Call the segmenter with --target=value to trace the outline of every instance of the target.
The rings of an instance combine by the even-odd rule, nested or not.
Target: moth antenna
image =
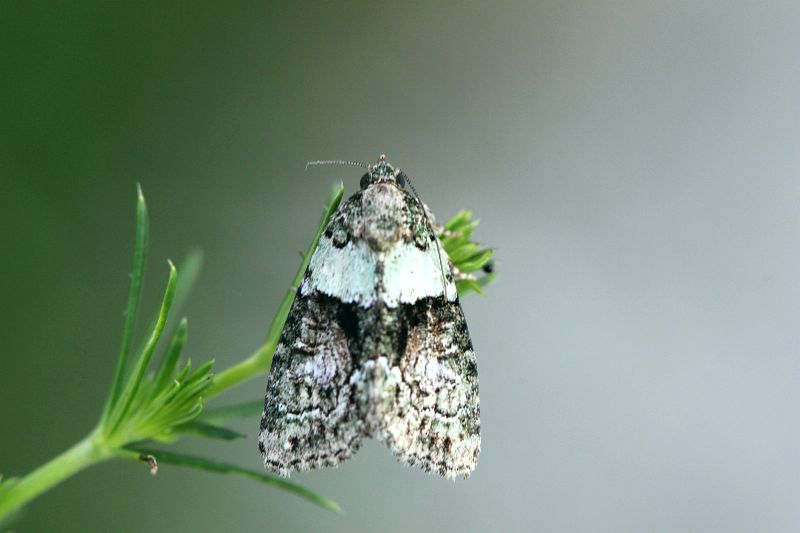
[[[310,161],[306,163],[305,169],[307,170],[309,166],[333,165],[350,166],[357,166],[368,170],[369,166],[367,163],[363,162],[344,160],[319,160],[315,161]]]
[[[434,241],[437,247],[437,257],[439,265],[443,288],[443,297],[447,300],[447,284],[441,257],[442,253],[442,249],[435,229],[428,215],[428,211],[416,190],[409,176],[405,172],[398,168],[394,176],[402,176],[408,184],[412,191],[414,196],[423,207],[423,212],[427,223],[431,232],[434,237]]]

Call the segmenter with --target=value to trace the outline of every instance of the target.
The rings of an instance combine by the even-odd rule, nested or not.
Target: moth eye
[[[361,177],[360,184],[361,189],[365,189],[368,186],[369,182],[369,173],[366,173]]]
[[[404,188],[406,183],[405,176],[401,173],[396,176],[396,182],[399,187]]]

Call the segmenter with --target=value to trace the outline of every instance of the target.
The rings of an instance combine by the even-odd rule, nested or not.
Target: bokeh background
[[[338,179],[355,191],[360,173],[348,168],[303,169],[306,160],[324,158],[374,159],[383,151],[414,178],[417,189],[441,220],[468,206],[483,220],[476,237],[496,248],[501,279],[485,295],[464,300],[480,368],[483,448],[477,472],[467,481],[450,482],[399,465],[387,450],[372,441],[343,467],[292,477],[342,504],[347,515],[336,516],[277,490],[244,480],[166,467],[154,478],[136,464],[109,463],[81,473],[34,502],[15,529],[26,531],[366,531],[797,531],[800,527],[800,179],[800,4],[793,2],[546,2],[81,2],[0,2],[0,421],[0,472],[22,475],[80,439],[95,422],[112,376],[121,328],[133,239],[135,183],[141,183],[150,205],[152,234],[145,309],[155,306],[167,275],[166,258],[178,260],[194,245],[205,250],[204,271],[188,305],[190,356],[228,366],[256,349],[316,226],[323,201]],[[241,425],[252,437],[229,445],[184,439],[178,447],[260,469],[255,419]],[[221,400],[260,399],[266,380],[258,378]]]

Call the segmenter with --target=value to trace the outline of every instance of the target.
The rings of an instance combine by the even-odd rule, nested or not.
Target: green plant
[[[154,444],[168,444],[187,434],[226,440],[240,438],[244,435],[220,425],[231,419],[259,415],[264,403],[260,400],[204,410],[204,402],[245,381],[257,376],[265,376],[295,295],[310,258],[329,219],[340,203],[344,190],[341,184],[333,192],[326,205],[320,226],[271,324],[265,343],[249,357],[216,375],[212,373],[213,361],[194,367],[189,360],[179,364],[187,335],[187,321],[172,322],[198,275],[200,264],[200,253],[191,253],[178,270],[170,261],[168,280],[159,311],[152,321],[149,336],[142,346],[134,351],[134,332],[137,322],[148,243],[148,215],[144,196],[139,188],[136,209],[136,233],[133,266],[118,363],[110,391],[97,426],[77,444],[22,478],[0,479],[0,520],[6,519],[25,504],[65,479],[94,464],[113,459],[121,459],[147,463],[155,474],[159,464],[168,464],[245,477],[286,490],[332,511],[341,511],[336,503],[304,487],[280,478],[220,461],[157,448]],[[494,273],[488,273],[492,252],[471,241],[471,235],[477,223],[465,209],[448,222],[440,234],[444,248],[462,275],[458,282],[459,294],[481,291],[483,286],[494,279]],[[158,364],[152,364],[153,356],[166,331],[174,331]]]

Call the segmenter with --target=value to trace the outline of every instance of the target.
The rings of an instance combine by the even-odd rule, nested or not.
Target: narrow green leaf
[[[191,291],[199,276],[202,264],[203,255],[201,250],[197,249],[192,249],[178,265],[177,270],[178,273],[173,302],[170,314],[164,329],[165,332],[171,332],[175,327],[175,322],[179,316]],[[148,324],[146,331],[152,331],[158,320],[158,313],[155,313],[151,318]],[[145,346],[147,339],[144,339],[136,353],[141,353]]]
[[[187,338],[187,332],[188,324],[186,318],[183,318],[179,324],[159,368],[154,381],[153,393],[157,394],[168,385],[176,369],[179,357]]]
[[[204,392],[208,387],[212,381],[212,376],[208,375],[199,381],[191,384],[187,384],[184,379],[189,370],[189,364],[187,364],[173,383],[171,387],[166,390],[152,402],[151,408],[154,412],[158,412],[163,409],[172,410],[177,409],[177,405],[188,401],[195,403],[199,398],[193,398],[195,393]]]
[[[491,273],[480,277],[476,280],[457,280],[456,283],[457,290],[459,297],[464,296],[473,292],[483,295],[484,293],[482,289],[487,285],[493,282],[496,279],[497,273]],[[474,285],[477,284],[477,287]]]
[[[112,387],[101,418],[101,425],[105,423],[111,411],[117,404],[121,393],[133,341],[138,314],[148,243],[148,215],[146,203],[140,186],[137,185],[136,227],[133,265],[132,270],[120,351]]]
[[[472,211],[468,209],[463,209],[458,212],[445,224],[444,229],[450,232],[456,232],[460,230],[465,226],[469,224],[472,215]]]
[[[169,406],[169,411],[178,411],[193,408],[194,405],[199,404],[202,408],[203,394],[211,383],[212,375],[208,375],[193,383],[184,385],[178,392]]]
[[[188,375],[185,381],[185,385],[190,385],[204,377],[208,374],[213,367],[215,362],[214,360],[211,360],[198,367]]]
[[[182,387],[181,383],[176,378],[169,386],[164,388],[156,397],[152,399],[148,406],[148,409],[151,414],[157,413],[166,405],[181,391]]]
[[[475,229],[478,225],[479,221],[475,220],[461,226],[454,233],[467,239],[471,238],[472,235]]]
[[[332,192],[325,207],[318,230],[299,267],[289,289],[283,299],[270,326],[265,343],[250,357],[216,375],[211,389],[208,393],[208,397],[214,396],[234,385],[267,371],[295,296],[307,268],[308,264],[321,236],[339,205],[343,196],[344,190],[343,184],[340,183]]]
[[[485,294],[484,293],[480,284],[476,280],[468,279],[462,279],[456,281],[456,286],[457,292],[459,296],[463,296],[471,292],[475,292],[481,295]]]
[[[236,404],[211,408],[206,408],[200,417],[200,420],[211,423],[216,423],[229,420],[259,416],[264,410],[264,400],[255,400],[255,401]]]
[[[169,464],[224,474],[236,475],[261,482],[276,487],[294,494],[324,508],[339,513],[343,512],[338,504],[304,487],[277,477],[233,465],[199,457],[131,446],[125,449],[145,455],[153,455],[159,463]]]
[[[223,427],[210,424],[203,421],[193,420],[174,428],[179,432],[192,434],[207,438],[226,440],[233,440],[247,437],[247,435],[228,428]]]
[[[464,246],[472,244],[476,244],[471,239],[471,235],[466,233],[459,233],[444,237],[442,240],[443,244],[448,252],[458,250]]]
[[[456,269],[465,274],[471,274],[484,269],[492,260],[494,250],[484,248],[478,243],[471,240],[472,234],[480,221],[472,219],[472,212],[466,209],[458,212],[445,226],[445,231],[440,235],[440,239],[449,258]],[[483,295],[483,287],[493,281],[496,277],[489,268],[482,273],[473,275],[466,279],[457,280],[456,285],[459,296],[463,296],[473,292]]]
[[[176,427],[189,422],[197,418],[197,417],[202,411],[202,405],[199,401],[188,407],[179,409],[174,413],[170,413],[173,415],[170,419],[169,429],[173,432]]]
[[[489,249],[490,250],[484,250],[461,262],[457,265],[460,271],[468,273],[476,271],[482,268],[490,261],[494,251]]]
[[[467,242],[447,252],[453,264],[457,266],[461,263],[469,259],[473,256],[481,251],[481,245],[473,242]]]
[[[191,359],[187,359],[187,360],[182,368],[179,373],[175,376],[174,381],[179,383],[183,383],[185,379],[188,375],[191,370],[192,362],[191,364]]]
[[[168,282],[162,302],[158,321],[144,350],[140,353],[134,369],[120,398],[117,406],[112,413],[113,419],[110,430],[107,434],[111,434],[119,427],[136,395],[156,345],[163,331],[174,295],[177,273],[173,264],[169,261],[170,273]]]

